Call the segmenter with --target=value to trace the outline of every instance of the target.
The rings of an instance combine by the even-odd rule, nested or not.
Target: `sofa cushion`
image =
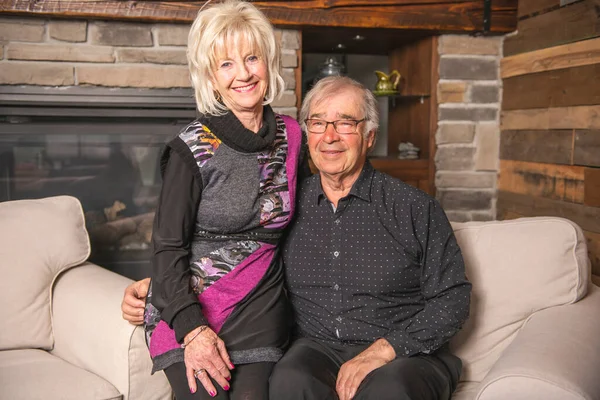
[[[12,399],[45,400],[51,398],[66,400],[98,400],[121,399],[121,395],[110,383],[96,375],[74,366],[42,350],[16,350],[0,351],[0,399]]]
[[[0,329],[0,350],[27,348],[51,349],[53,345],[51,322],[51,292],[53,282],[60,272],[84,262],[90,254],[90,246],[81,205],[76,198],[68,196],[60,196],[37,200],[21,200],[0,203],[0,283],[0,302],[3,306],[3,329]]]
[[[463,361],[463,381],[481,381],[524,323],[534,313],[545,308],[576,302],[585,295],[590,276],[590,267],[585,240],[581,228],[566,219],[551,217],[537,217],[505,221],[461,223],[452,225],[465,260],[467,276],[473,284],[470,317],[464,327],[451,342],[452,349]]]
[[[455,390],[452,395],[452,400],[470,400],[474,399],[476,395],[479,388],[479,382],[460,382]]]

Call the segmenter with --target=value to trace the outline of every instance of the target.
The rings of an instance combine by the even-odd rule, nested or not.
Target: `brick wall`
[[[440,56],[438,92],[439,112],[439,122],[436,137],[437,150],[435,159],[437,196],[450,219],[454,221],[491,220],[495,219],[496,188],[499,154],[499,120],[502,83],[499,74],[499,64],[502,54],[503,37],[473,37],[465,35],[442,35],[439,42],[439,52]]]
[[[185,49],[189,27],[185,25],[71,20],[52,20],[32,18],[1,17],[0,22],[0,85],[90,86],[149,88],[178,88],[191,86],[186,62]],[[277,30],[276,35],[283,48],[283,74],[286,84],[286,90],[283,95],[274,105],[277,111],[295,117],[297,113],[295,88],[300,44],[300,32],[295,30]]]

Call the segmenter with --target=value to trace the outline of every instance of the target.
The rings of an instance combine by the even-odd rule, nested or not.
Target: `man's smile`
[[[344,151],[340,149],[323,149],[319,151],[326,155],[337,155],[342,153]]]

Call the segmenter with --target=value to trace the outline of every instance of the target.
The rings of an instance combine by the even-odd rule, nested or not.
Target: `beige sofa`
[[[170,399],[170,391],[163,373],[150,376],[150,362],[141,331],[121,319],[120,305],[123,291],[129,280],[86,262],[90,250],[80,205],[75,198],[63,196],[39,200],[0,203],[0,303],[4,308],[0,340],[0,399]],[[471,315],[465,327],[451,342],[452,348],[463,360],[462,380],[452,400],[600,400],[600,289],[590,283],[590,266],[583,234],[575,224],[561,218],[527,218],[512,221],[454,224],[454,229],[466,262],[468,276],[473,284]]]
[[[463,361],[463,372],[458,390],[454,393],[453,400],[600,400],[600,288],[590,283],[590,268],[585,239],[579,227],[565,219],[540,217],[494,222],[454,224],[455,233],[465,259],[468,277],[473,284],[471,314],[464,328],[450,343],[454,351]]]
[[[141,328],[132,326],[122,319],[120,308],[124,288],[132,281],[86,261],[91,252],[81,207],[77,199],[65,195],[39,200],[28,200],[0,203],[0,303],[2,307],[2,326],[0,330],[0,399],[14,400],[57,399],[72,400],[130,399],[171,399],[170,388],[163,373],[150,375],[151,364]]]

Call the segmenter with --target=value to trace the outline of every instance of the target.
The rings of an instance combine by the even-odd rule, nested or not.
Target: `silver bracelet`
[[[179,346],[181,346],[181,348],[185,349],[185,347],[189,345],[197,336],[205,330],[209,328],[209,326],[207,325],[202,325],[204,326],[200,326],[199,330],[196,333],[187,343],[183,343]]]

